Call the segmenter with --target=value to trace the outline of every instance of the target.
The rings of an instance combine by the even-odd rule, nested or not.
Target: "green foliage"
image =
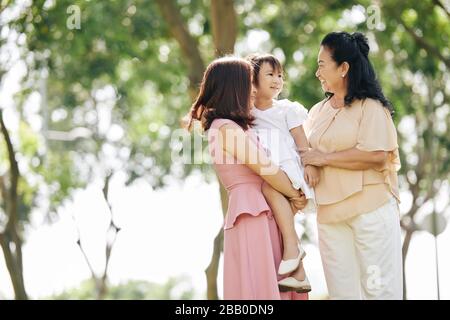
[[[133,280],[110,287],[105,298],[107,300],[150,300],[154,299],[159,300],[164,300],[179,299],[188,300],[194,298],[195,292],[187,278],[183,277],[179,277],[175,278],[170,278],[167,282],[162,284],[149,282],[145,281]],[[85,280],[76,288],[70,289],[64,292],[48,298],[54,300],[90,300],[95,299],[95,283],[91,280]]]
[[[49,130],[70,131],[75,125],[90,129],[94,134],[94,141],[79,140],[67,143],[49,140],[49,151],[72,154],[82,158],[93,154],[98,161],[85,170],[92,173],[100,165],[105,171],[121,169],[129,173],[128,183],[144,176],[155,188],[165,185],[164,177],[170,174],[182,179],[196,167],[188,166],[171,173],[170,132],[179,127],[179,121],[191,103],[190,98],[186,93],[188,86],[185,64],[182,60],[177,44],[171,39],[153,1],[107,1],[103,2],[67,1],[56,1],[52,7],[45,6],[43,1],[35,1],[15,23],[14,27],[27,35],[27,48],[36,54],[29,66],[31,70],[38,70],[43,67],[48,69],[47,88],[47,113],[51,115],[64,109],[65,118],[54,121],[50,117],[48,125]],[[103,162],[102,147],[108,141],[106,132],[99,132],[98,127],[99,116],[97,106],[101,103],[95,98],[96,91],[110,85],[114,90],[113,105],[111,111],[111,122],[122,127],[124,134],[123,139],[112,143],[117,152],[122,151],[121,166],[113,168]],[[81,10],[81,30],[66,27],[67,9],[71,5],[78,5]],[[186,16],[193,15],[191,6],[184,6],[182,12]],[[86,183],[94,177],[88,174]],[[97,118],[88,122],[87,117]]]
[[[58,141],[46,138],[47,154],[51,165],[60,161],[66,167],[47,177],[62,188],[54,201],[61,201],[68,193],[68,184],[83,185],[69,177],[68,172],[79,176],[83,183],[90,183],[96,171],[125,170],[128,174],[128,183],[143,177],[155,187],[160,187],[167,183],[166,177],[172,176],[181,181],[194,170],[200,169],[210,178],[210,165],[181,165],[172,162],[171,133],[178,128],[180,119],[188,110],[191,100],[188,94],[189,82],[187,76],[188,64],[171,32],[169,23],[163,19],[155,2],[143,0],[129,1],[33,1],[10,26],[26,36],[24,54],[27,58],[29,86],[24,86],[23,99],[39,87],[38,83],[43,69],[47,71],[46,85],[47,99],[44,105],[48,130],[68,132],[79,126],[88,130],[93,134],[87,138]],[[370,56],[387,97],[392,101],[397,113],[395,120],[398,124],[405,115],[415,115],[417,124],[424,123],[429,114],[443,107],[448,99],[448,73],[444,62],[449,60],[450,26],[447,12],[433,1],[384,1],[377,6],[381,20],[377,26],[369,26],[371,1],[318,1],[314,2],[294,1],[235,1],[238,18],[238,45],[249,40],[249,31],[265,31],[270,37],[260,48],[283,57],[287,80],[283,96],[299,101],[309,108],[324,97],[315,75],[317,54],[321,38],[331,30],[364,31],[370,39],[372,50]],[[179,10],[206,64],[214,57],[208,1],[177,1]],[[435,140],[444,147],[448,145],[448,130],[433,132],[427,128],[420,132],[426,145]],[[70,29],[66,23],[71,14],[66,10],[73,5],[79,6],[81,14],[81,29]],[[36,153],[36,138],[24,132],[26,157]],[[121,163],[113,165],[104,154],[104,146],[114,149],[115,158]],[[112,126],[119,126],[123,133],[118,139],[111,139],[108,134]],[[99,128],[105,106],[111,120],[103,129]],[[440,172],[444,174],[449,165],[448,155],[444,153]],[[99,93],[106,89],[113,90],[106,103]],[[238,53],[246,56],[248,49],[243,49]],[[427,96],[426,90],[433,91],[433,96]]]
[[[188,81],[189,59],[184,56],[170,29],[171,25],[163,19],[156,2],[151,0],[99,1],[68,0],[54,1],[30,1],[17,19],[1,26],[2,30],[11,29],[23,35],[17,42],[27,66],[27,74],[23,82],[23,89],[17,97],[21,121],[17,135],[20,141],[17,146],[23,178],[19,182],[21,220],[27,221],[27,214],[34,205],[38,193],[46,191],[50,198],[50,211],[54,212],[73,191],[112,171],[124,170],[128,175],[127,183],[143,178],[156,188],[168,183],[170,177],[181,182],[195,170],[201,170],[207,180],[214,176],[208,163],[183,165],[172,161],[173,152],[186,151],[194,156],[190,136],[183,142],[172,140],[172,133],[180,127],[180,120],[192,103],[188,88],[198,86]],[[241,48],[237,54],[244,55],[251,53],[243,44],[253,42],[251,31],[265,32],[269,36],[257,50],[270,52],[282,57],[287,80],[282,96],[299,102],[309,108],[325,97],[315,76],[317,55],[322,37],[330,31],[362,31],[369,37],[371,46],[370,57],[386,95],[396,110],[395,122],[399,125],[408,120],[414,125],[412,132],[399,132],[402,172],[403,189],[409,189],[422,199],[434,195],[433,186],[449,180],[450,157],[449,110],[449,87],[450,31],[449,14],[434,1],[386,0],[377,4],[381,20],[377,26],[369,26],[371,0],[354,1],[236,0],[235,7],[238,17],[238,38],[236,48]],[[176,2],[206,66],[214,57],[209,1],[182,0]],[[42,129],[36,133],[26,119],[25,101],[35,92],[46,93],[38,113],[43,123]],[[73,4],[81,9],[81,29],[71,29],[67,27],[68,9]],[[148,299],[139,288],[144,284],[134,283],[119,290]],[[4,173],[8,167],[6,148],[2,140],[0,144],[0,170]],[[77,297],[89,297],[93,284],[84,283]],[[8,69],[0,65],[0,78]],[[407,177],[416,175],[418,182]],[[2,35],[0,47],[6,43]],[[54,138],[63,135],[69,139]]]

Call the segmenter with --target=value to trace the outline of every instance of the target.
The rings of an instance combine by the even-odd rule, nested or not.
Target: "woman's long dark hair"
[[[320,44],[330,50],[333,60],[339,65],[346,61],[349,65],[347,93],[344,99],[345,104],[350,105],[356,99],[360,99],[371,98],[380,101],[382,105],[388,109],[393,116],[394,111],[391,104],[384,95],[381,88],[372,65],[368,57],[369,51],[369,46],[367,38],[360,32],[356,32],[352,34],[345,32],[333,32],[326,35]],[[333,93],[325,93],[329,98]]]
[[[192,106],[188,116],[188,128],[191,129],[193,120],[200,120],[204,130],[208,130],[214,119],[221,118],[232,120],[245,130],[251,126],[254,119],[250,113],[250,106],[252,66],[249,62],[243,59],[232,57],[222,57],[211,62],[204,73],[198,96]]]

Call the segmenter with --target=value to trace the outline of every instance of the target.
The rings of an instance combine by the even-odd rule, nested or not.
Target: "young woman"
[[[198,96],[190,111],[190,126],[193,120],[200,120],[204,130],[208,131],[209,147],[214,166],[221,182],[228,191],[229,198],[228,211],[225,218],[224,227],[224,299],[307,299],[307,295],[294,292],[279,292],[277,271],[281,258],[281,250],[280,235],[271,211],[261,191],[262,185],[264,181],[289,198],[297,209],[304,208],[305,198],[299,191],[294,189],[285,173],[272,163],[258,143],[256,136],[251,129],[253,118],[250,113],[252,95],[252,65],[246,60],[230,57],[225,57],[214,61],[206,68]]]

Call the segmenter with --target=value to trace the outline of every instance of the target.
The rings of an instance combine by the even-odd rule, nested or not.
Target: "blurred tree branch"
[[[24,300],[28,299],[24,285],[23,272],[22,245],[22,240],[18,230],[19,226],[18,209],[18,200],[17,191],[20,174],[16,158],[16,154],[8,131],[5,124],[3,116],[3,109],[0,109],[0,122],[1,130],[7,149],[9,163],[10,167],[8,177],[10,183],[6,183],[3,175],[0,181],[2,197],[5,204],[5,212],[8,219],[4,230],[0,235],[0,242],[12,283],[16,299],[20,300]]]
[[[13,1],[7,0],[1,0],[0,3],[0,13],[9,5],[11,5],[9,4]]]
[[[450,17],[450,13],[447,9],[442,3],[441,1],[437,0],[433,0],[433,3],[437,6],[441,8],[446,13],[448,17]]]
[[[197,93],[197,86],[201,81],[204,69],[204,64],[199,51],[195,38],[190,35],[185,25],[185,23],[174,1],[157,0],[160,10],[170,29],[173,36],[177,41],[188,64],[190,71],[190,90],[192,99],[194,99]],[[215,46],[215,54],[217,57],[225,54],[233,53],[237,34],[237,28],[236,13],[234,7],[233,1],[227,0],[213,0],[211,4],[211,21],[213,32],[213,39]],[[205,273],[207,280],[207,299],[214,300],[218,300],[217,279],[218,269],[221,253],[223,249],[223,228],[220,229],[214,240],[212,257],[209,266],[205,269]],[[227,192],[220,183],[220,191],[223,213],[225,217],[228,199]]]
[[[424,83],[427,87],[428,94],[424,103],[424,112],[417,112],[413,115],[416,126],[417,143],[415,152],[418,158],[417,164],[413,166],[405,159],[402,162],[405,169],[405,177],[408,184],[412,197],[412,205],[408,212],[401,218],[401,225],[405,231],[405,236],[402,247],[403,265],[405,271],[406,260],[412,237],[414,232],[420,230],[415,222],[415,218],[422,206],[430,200],[434,201],[443,183],[448,177],[448,172],[446,172],[446,164],[449,160],[447,152],[441,152],[442,148],[445,148],[445,143],[439,142],[439,135],[435,128],[438,120],[435,107],[433,101],[436,91],[432,79],[426,78]],[[404,272],[403,276],[404,292],[404,297],[406,300],[406,277]],[[415,176],[413,180],[410,176],[413,172]]]
[[[95,284],[96,294],[96,299],[101,300],[105,299],[108,289],[108,269],[110,261],[111,255],[112,250],[116,241],[118,232],[122,229],[118,228],[113,220],[112,206],[109,200],[109,190],[110,180],[113,175],[113,171],[110,171],[106,176],[104,182],[104,186],[102,190],[103,195],[109,209],[110,217],[109,227],[107,231],[107,235],[110,234],[113,236],[109,237],[107,236],[106,242],[105,253],[106,260],[105,261],[105,266],[101,275],[99,276],[97,275],[92,266],[84,248],[81,243],[80,234],[79,228],[77,226],[78,234],[78,238],[76,243],[79,247],[88,266],[91,273],[91,276]]]
[[[166,21],[172,35],[179,45],[188,65],[191,97],[195,98],[197,87],[200,84],[205,66],[202,58],[198,49],[198,45],[196,39],[190,34],[174,0],[156,0],[162,15]]]
[[[399,23],[403,26],[408,33],[416,42],[419,46],[425,50],[431,55],[439,59],[440,60],[450,69],[450,58],[446,58],[439,50],[438,48],[432,45],[428,42],[422,37],[418,35],[417,34],[414,30],[414,29],[406,25],[406,24],[399,16],[398,19]]]

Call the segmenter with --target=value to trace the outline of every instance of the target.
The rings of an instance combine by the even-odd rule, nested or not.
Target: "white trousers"
[[[342,222],[326,224],[318,224],[319,236],[319,246],[327,285],[330,299],[347,300],[373,299],[392,300],[401,300],[403,293],[401,235],[400,227],[398,205],[393,197],[388,203],[371,212],[354,217]]]

